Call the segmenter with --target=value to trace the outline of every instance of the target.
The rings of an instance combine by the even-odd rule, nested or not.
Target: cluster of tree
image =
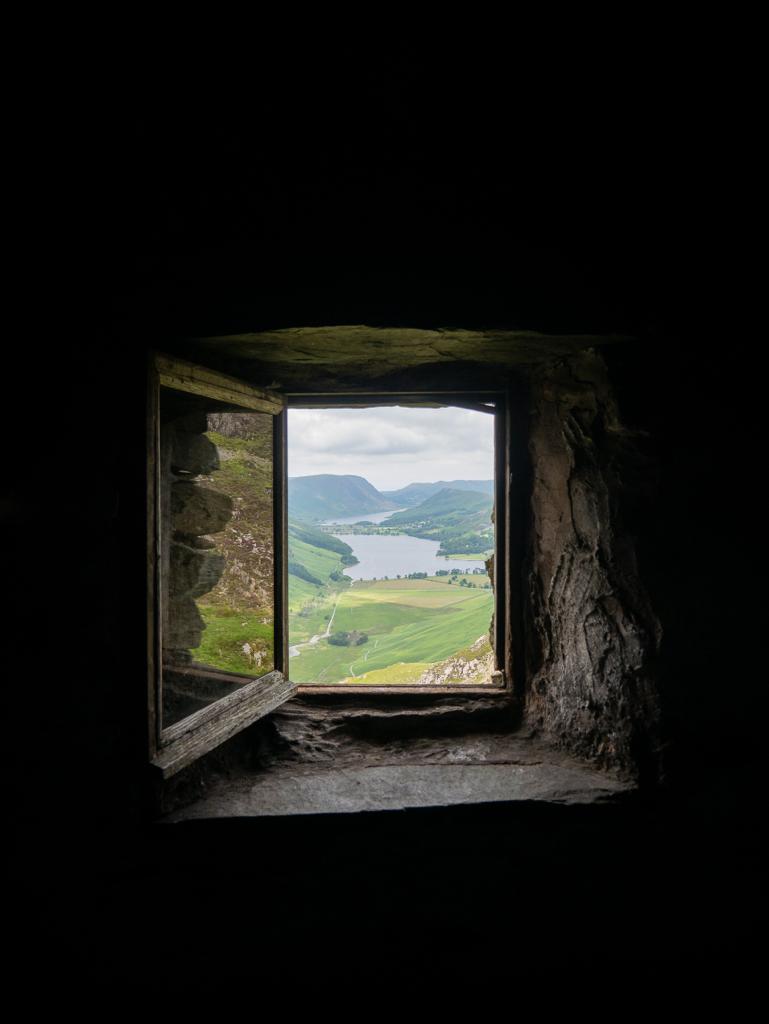
[[[486,571],[485,567],[483,568],[476,567],[468,570],[457,568],[453,568],[450,570],[437,570],[435,574],[437,576],[454,576],[464,574],[485,575]]]
[[[463,533],[459,535],[442,539],[438,554],[442,555],[461,554],[474,554],[486,551],[493,543],[493,537],[490,531],[486,533]]]
[[[299,540],[319,548],[332,551],[343,556],[352,557],[352,548],[347,544],[329,533],[326,533],[307,524],[291,520],[288,529],[289,538],[293,537]]]
[[[312,584],[318,585],[322,585],[322,581],[313,575],[300,563],[293,561],[288,561],[288,570],[289,574],[293,575]]]
[[[368,639],[367,634],[355,630],[351,631],[341,631],[331,634],[328,639],[330,644],[338,646],[357,646],[365,643]]]
[[[482,589],[491,590],[491,583],[489,582],[482,584],[469,581],[465,578],[459,580],[459,586],[477,589]],[[448,582],[453,585],[456,581],[456,577],[452,576]]]

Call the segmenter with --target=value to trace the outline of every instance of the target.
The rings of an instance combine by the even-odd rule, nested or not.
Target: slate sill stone
[[[636,792],[633,782],[581,763],[531,738],[477,736],[464,738],[459,742],[403,745],[398,751],[375,752],[362,763],[279,763],[266,770],[242,774],[217,782],[205,797],[164,817],[167,823],[203,819],[326,814],[338,814],[522,801],[572,805],[622,802]]]

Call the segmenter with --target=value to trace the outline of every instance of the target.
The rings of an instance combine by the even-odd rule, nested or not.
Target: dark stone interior
[[[30,643],[15,650],[10,756],[16,824],[15,927],[20,971],[32,978],[42,962],[58,982],[79,989],[185,991],[192,969],[200,987],[223,992],[249,978],[290,978],[287,961],[309,951],[303,975],[321,980],[339,970],[337,936],[358,976],[381,982],[381,963],[404,979],[445,971],[446,958],[487,950],[501,981],[570,970],[632,978],[665,973],[678,981],[712,963],[728,976],[749,977],[758,957],[764,860],[756,826],[765,702],[758,619],[763,583],[755,570],[757,461],[750,448],[759,402],[749,345],[718,313],[730,272],[696,199],[695,159],[660,124],[655,134],[627,113],[592,132],[559,136],[558,160],[524,161],[487,104],[426,102],[408,74],[390,93],[353,91],[334,79],[334,118],[316,97],[286,92],[280,105],[261,108],[256,131],[229,106],[131,107],[112,134],[94,117],[85,151],[111,157],[87,207],[95,214],[56,277],[75,301],[72,319],[44,314],[34,339],[13,341],[9,367],[26,386],[11,397],[10,422],[32,430],[13,450],[7,515],[9,580]],[[298,699],[185,770],[161,794],[149,783],[144,757],[146,725],[145,433],[146,357],[154,348],[287,390],[508,385],[519,399],[513,424],[528,440],[513,469],[521,488],[510,527],[518,625],[514,629],[515,691],[511,702],[422,698],[386,708],[373,699]],[[632,784],[622,800],[568,807],[536,799],[397,811],[156,824],[158,811],[184,808],[222,784],[283,764],[388,758],[514,735]],[[449,142],[453,153],[485,155],[435,163]]]

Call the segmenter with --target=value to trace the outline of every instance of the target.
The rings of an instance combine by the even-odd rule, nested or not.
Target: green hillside
[[[387,526],[414,525],[439,518],[444,519],[451,517],[453,521],[468,513],[484,510],[489,514],[493,503],[491,497],[475,492],[444,488],[415,507],[395,514],[387,519]]]
[[[357,560],[352,554],[352,548],[340,539],[330,534],[314,528],[305,523],[299,523],[289,520],[288,529],[289,538],[299,540],[319,548],[332,551],[342,556],[347,565],[357,564]]]
[[[313,609],[338,591],[349,586],[349,580],[344,574],[345,566],[357,563],[350,546],[330,535],[308,529],[303,525],[289,523],[289,545],[288,576],[289,610],[291,614],[302,613],[302,622],[292,620],[289,631],[293,634],[299,633],[303,637],[309,628],[311,636],[315,625]]]
[[[442,490],[447,489],[477,492],[492,495],[494,486],[494,480],[457,480],[453,481],[440,481],[432,483],[412,483],[398,490],[380,492],[387,498],[397,503],[399,507],[406,506],[410,507],[418,505]]]
[[[288,503],[290,516],[295,519],[325,520],[337,516],[345,517],[386,511],[400,507],[396,503],[385,497],[363,477],[352,475],[321,474],[302,477],[290,478],[288,482]]]
[[[331,573],[342,568],[341,558],[339,554],[296,539],[289,536],[289,563],[297,563],[301,565],[314,577],[324,584],[329,581]]]
[[[472,492],[446,488],[435,494],[416,507],[393,515],[386,521],[386,526],[401,530],[412,536],[440,541],[439,555],[463,554],[478,555],[490,551],[493,546],[493,527],[491,522],[492,496]]]

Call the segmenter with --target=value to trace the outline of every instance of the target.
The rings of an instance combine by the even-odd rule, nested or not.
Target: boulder
[[[233,500],[225,494],[199,485],[191,481],[176,481],[171,488],[171,513],[173,530],[181,534],[194,535],[205,535],[220,532],[231,519],[233,508]]]

